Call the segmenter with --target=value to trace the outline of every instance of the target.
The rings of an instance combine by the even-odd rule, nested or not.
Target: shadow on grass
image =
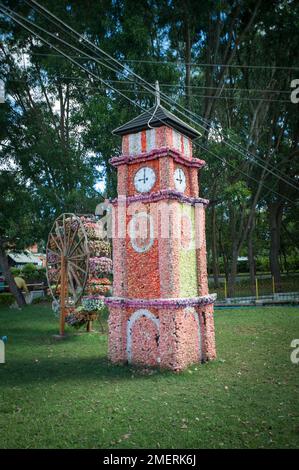
[[[59,333],[58,329],[53,328],[47,332],[47,334],[44,333],[44,329],[14,328],[10,328],[8,335],[9,344],[15,344],[19,347],[26,345],[38,346],[61,345],[65,344],[67,348],[71,343],[75,343],[84,338],[84,342],[88,337],[95,337],[102,342],[103,341],[107,341],[107,331],[102,332],[97,330],[91,333],[87,333],[87,332],[83,330],[73,331],[67,331],[65,337],[62,339],[57,338]]]
[[[106,381],[130,381],[133,379],[154,379],[159,376],[172,377],[175,375],[170,371],[166,370],[152,369],[141,367],[133,367],[127,364],[121,365],[115,365],[109,362],[108,358],[105,356],[96,357],[92,356],[84,358],[68,357],[43,358],[37,361],[32,356],[32,360],[16,359],[7,362],[0,370],[0,380],[2,386],[32,385],[44,382],[48,383],[55,383],[73,381],[75,382],[87,380]]]

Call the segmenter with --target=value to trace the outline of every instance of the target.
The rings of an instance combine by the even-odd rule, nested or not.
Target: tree
[[[294,178],[297,173],[298,139],[298,119],[295,107],[286,98],[291,78],[289,67],[296,66],[298,59],[298,5],[293,1],[274,0],[270,9],[267,2],[243,0],[229,2],[215,1],[140,0],[137,7],[134,0],[108,0],[87,2],[67,0],[56,2],[45,0],[43,5],[85,37],[153,84],[158,78],[162,89],[179,105],[186,106],[201,117],[199,129],[204,133],[195,146],[195,155],[206,160],[208,164],[202,173],[202,195],[212,200],[207,215],[207,226],[212,228],[207,238],[215,283],[217,284],[221,264],[229,281],[229,294],[233,295],[239,254],[248,255],[251,281],[253,285],[257,258],[268,249],[272,272],[279,280],[282,249],[285,257],[296,256],[296,228],[289,216],[295,213],[290,201],[295,200],[298,192],[268,170]],[[68,61],[23,29],[6,18],[1,25],[6,36],[1,48],[0,75],[6,79],[7,90],[13,98],[9,115],[9,125],[3,142],[11,146],[6,155],[15,162],[42,208],[38,216],[50,221],[62,210],[80,211],[92,204],[95,197],[94,184],[100,179],[104,182],[106,195],[112,198],[116,193],[116,173],[109,163],[110,157],[120,153],[120,139],[110,134],[112,129],[153,105],[154,97],[119,67],[114,70],[112,61],[98,51],[87,49],[82,41],[77,52],[60,44],[62,49],[98,76],[114,87],[116,91],[86,74],[76,65]],[[71,42],[77,42],[57,25],[20,0],[4,2],[58,37]],[[213,127],[217,127],[242,148],[241,153],[236,151],[217,135]],[[86,53],[97,56],[100,62],[87,58]],[[286,245],[281,231],[293,241]],[[59,45],[58,39],[51,37],[51,43]],[[184,121],[189,119],[173,109]],[[123,95],[135,103],[134,107]]]
[[[1,171],[0,176],[0,181],[1,191],[0,198],[1,202],[0,207],[0,263],[10,290],[15,297],[19,306],[23,306],[26,303],[24,297],[15,284],[13,276],[10,271],[6,249],[23,249],[33,242],[36,238],[39,227],[36,215],[36,207],[32,204],[33,200],[29,189],[28,191],[17,172],[7,171]]]

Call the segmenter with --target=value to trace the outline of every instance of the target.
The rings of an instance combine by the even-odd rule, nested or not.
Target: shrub
[[[299,258],[298,253],[294,252],[287,256],[287,259],[288,269],[292,271],[298,271],[299,267]]]
[[[21,273],[21,269],[15,267],[11,267],[10,270],[13,276],[16,277],[14,276],[19,276]]]
[[[257,271],[262,272],[267,272],[270,270],[269,261],[269,257],[265,256],[258,256],[256,259],[256,267]]]
[[[27,282],[42,282],[47,279],[46,278],[46,269],[44,268],[39,268],[32,264],[26,264],[22,269],[21,274]]]
[[[32,278],[35,274],[37,270],[36,266],[33,264],[29,263],[25,265],[24,265],[22,269],[22,273],[26,279]]]
[[[13,304],[15,300],[14,296],[10,293],[1,293],[0,296],[0,306],[9,306]]]
[[[42,282],[42,281],[46,280],[46,269],[45,267],[42,267],[38,268],[36,272],[37,272],[38,279]]]

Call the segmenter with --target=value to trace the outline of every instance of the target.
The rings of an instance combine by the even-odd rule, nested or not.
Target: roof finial
[[[155,99],[156,103],[155,101],[156,106],[160,106],[160,91],[159,84],[158,80],[156,80],[155,85]]]

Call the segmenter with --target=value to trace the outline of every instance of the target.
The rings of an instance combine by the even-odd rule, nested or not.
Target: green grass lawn
[[[299,365],[293,365],[290,360],[290,343],[293,338],[299,338],[299,307],[247,308],[215,311],[218,359],[211,363],[193,366],[180,374],[109,365],[107,358],[107,337],[98,333],[77,335],[69,328],[70,336],[63,341],[55,341],[51,335],[57,333],[58,324],[48,306],[40,304],[18,311],[1,308],[0,313],[0,335],[7,335],[6,355],[7,363],[0,366],[0,448],[224,448],[299,447]]]

